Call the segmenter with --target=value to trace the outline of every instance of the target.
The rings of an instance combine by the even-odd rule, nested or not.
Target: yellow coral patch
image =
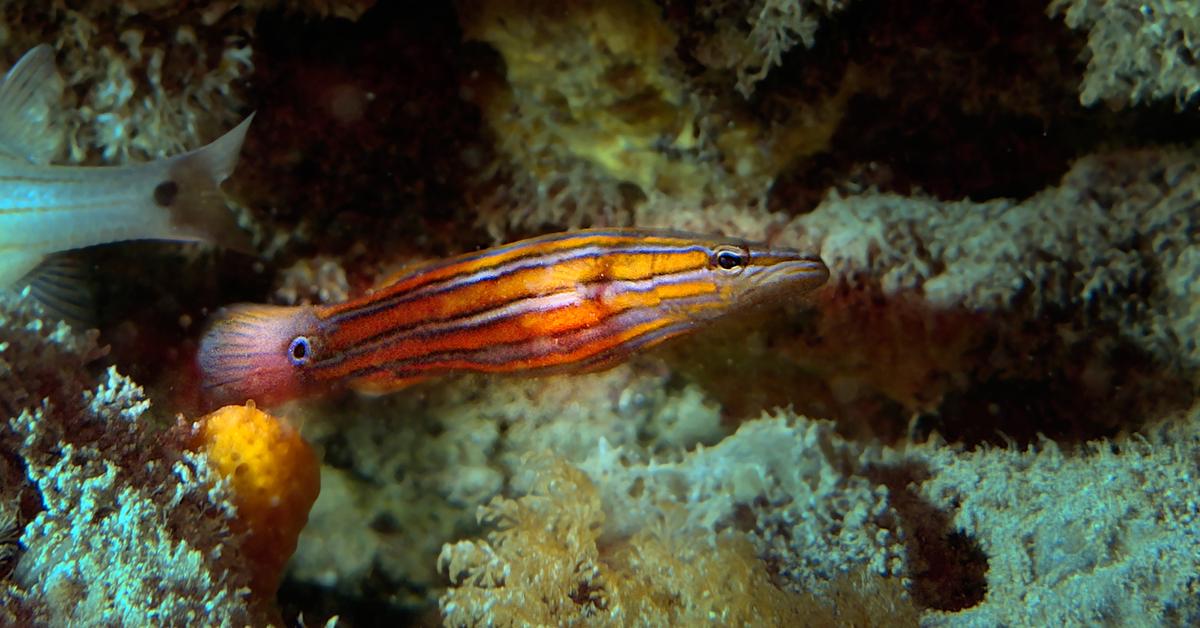
[[[247,535],[242,552],[255,566],[255,588],[263,592],[274,593],[284,566],[294,550],[299,533],[307,521],[308,513],[319,492],[319,463],[314,453],[295,428],[278,418],[256,409],[252,401],[243,406],[226,406],[193,423],[192,447],[205,453],[212,468],[230,482],[239,521],[245,526]]]

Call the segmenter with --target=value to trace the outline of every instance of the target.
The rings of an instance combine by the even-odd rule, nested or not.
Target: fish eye
[[[735,249],[722,249],[715,253],[713,259],[714,263],[717,267],[727,271],[739,270],[746,265],[746,258],[744,253]]]
[[[289,359],[294,366],[301,366],[306,364],[310,361],[312,353],[312,348],[311,343],[307,337],[303,336],[297,336],[291,343],[288,348],[287,353]]]

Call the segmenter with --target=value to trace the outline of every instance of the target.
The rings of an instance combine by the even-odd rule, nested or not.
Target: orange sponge
[[[307,521],[308,514],[319,492],[319,463],[313,451],[295,428],[278,418],[258,410],[252,401],[243,406],[226,406],[200,419],[192,425],[189,448],[206,453],[210,466],[230,482],[238,521],[245,526],[244,556],[252,564],[254,575],[253,589],[259,594],[274,595],[284,568],[295,548],[298,536]]]

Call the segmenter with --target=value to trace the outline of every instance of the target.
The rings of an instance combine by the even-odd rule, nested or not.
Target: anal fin
[[[0,290],[14,287],[19,288],[26,285],[18,282],[33,269],[39,265],[43,259],[43,255],[39,253],[32,253],[18,249],[5,249],[0,246]]]
[[[385,371],[374,374],[354,379],[349,382],[349,387],[356,392],[368,396],[377,396],[391,393],[429,379],[423,376],[418,376],[402,378],[397,378]]]

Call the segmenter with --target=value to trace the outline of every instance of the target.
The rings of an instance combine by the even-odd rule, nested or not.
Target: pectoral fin
[[[95,286],[90,267],[84,260],[73,254],[58,254],[49,256],[26,275],[17,285],[19,289],[28,286],[30,297],[40,304],[49,319],[62,320],[79,331],[96,327],[96,315]]]
[[[0,247],[0,290],[12,287],[18,288],[23,287],[24,283],[17,284],[24,277],[42,261],[43,255],[30,253],[14,249],[4,250]]]
[[[95,326],[95,306],[94,285],[87,265],[77,257],[62,254],[45,257],[39,254],[0,251],[0,290],[10,288],[17,291],[28,290],[28,296],[40,305],[49,319],[63,320],[76,329],[88,329]]]

